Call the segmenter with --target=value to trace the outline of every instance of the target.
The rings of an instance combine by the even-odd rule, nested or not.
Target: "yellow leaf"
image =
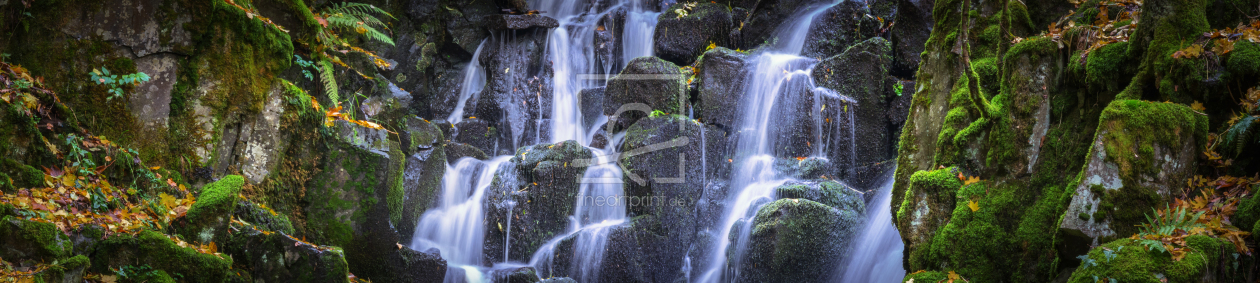
[[[154,170],[159,170],[162,168],[159,166],[154,166],[156,167],[152,167],[149,169]]]
[[[177,206],[176,198],[170,195],[165,193],[161,193],[159,196],[162,205],[169,209],[174,207]]]
[[[980,208],[978,202],[977,202],[973,200],[968,202],[968,207],[972,210],[970,211],[976,212]]]
[[[1197,101],[1195,101],[1191,104],[1191,108],[1194,110],[1200,111],[1201,112],[1206,110],[1203,104]]]
[[[980,179],[976,176],[971,176],[965,180],[964,185],[969,185],[980,181]]]
[[[706,50],[710,50],[715,48],[717,47],[715,43],[711,41],[709,45],[707,46]]]
[[[948,282],[953,282],[956,280],[961,280],[961,276],[956,273],[953,271],[949,271],[947,275]]]
[[[100,277],[100,281],[104,283],[113,283],[117,282],[117,276],[115,275],[101,275]]]

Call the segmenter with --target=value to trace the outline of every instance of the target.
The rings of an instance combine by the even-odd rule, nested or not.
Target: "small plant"
[[[138,266],[132,265],[126,265],[114,270],[118,277],[125,282],[141,282],[158,276],[158,271],[147,265]]]
[[[142,72],[122,75],[111,74],[106,68],[102,67],[99,69],[93,69],[90,74],[92,81],[99,85],[105,85],[110,89],[106,90],[112,95],[107,97],[107,101],[117,98],[123,98],[123,91],[122,87],[128,85],[139,85],[140,83],[149,81],[150,77],[146,74]]]
[[[1154,216],[1146,215],[1147,223],[1139,225],[1139,233],[1131,237],[1149,250],[1156,250],[1170,254],[1174,261],[1180,260],[1187,254],[1189,247],[1186,246],[1185,238],[1191,235],[1202,234],[1206,232],[1204,226],[1198,222],[1205,212],[1189,212],[1186,208],[1180,207],[1167,207],[1163,210],[1154,210]]]
[[[696,2],[690,2],[688,3],[682,3],[682,8],[675,9],[676,19],[680,19],[689,15],[689,12],[695,8],[697,4]]]
[[[902,96],[903,92],[903,87],[902,83],[898,82],[893,85],[893,87],[895,92],[897,96]]]
[[[307,69],[316,67],[315,63],[310,61],[305,60],[300,56],[294,53],[294,63],[300,66],[303,75],[309,80],[314,80],[312,72]]]
[[[649,115],[649,117],[654,118],[658,117],[662,117],[667,115],[669,114],[659,110],[653,110]]]

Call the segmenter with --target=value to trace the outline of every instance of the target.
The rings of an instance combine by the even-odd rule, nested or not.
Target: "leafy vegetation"
[[[109,88],[107,92],[112,94],[106,101],[123,97],[123,86],[132,85],[137,85],[143,82],[147,82],[151,79],[147,74],[140,72],[120,76],[116,74],[112,74],[104,67],[97,69],[93,69],[90,75],[93,82],[99,85],[104,85]]]

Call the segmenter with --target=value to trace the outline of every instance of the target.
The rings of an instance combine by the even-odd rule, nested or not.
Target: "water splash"
[[[572,257],[569,276],[581,282],[599,282],[599,269],[604,258],[604,253],[609,237],[613,230],[626,222],[626,208],[621,170],[612,160],[620,154],[611,150],[591,149],[597,163],[586,170],[582,179],[574,214],[570,218],[571,225],[566,233],[550,240],[531,257],[530,265],[536,268],[542,275],[553,275],[555,250],[560,243],[571,238],[574,240]],[[613,148],[625,134],[620,134],[610,143],[609,148]]]
[[[905,276],[905,271],[902,265],[902,259],[904,244],[901,240],[897,228],[893,225],[890,210],[890,198],[894,182],[893,174],[889,173],[872,203],[868,206],[867,217],[867,225],[854,243],[853,251],[842,264],[843,272],[842,276],[831,281],[845,283],[886,282],[898,282]]]
[[[483,40],[476,49],[471,60],[465,68],[458,102],[452,113],[448,116],[447,120],[452,125],[458,124],[462,120],[467,101],[474,95],[479,95],[487,83],[486,74],[480,62],[480,55],[487,40]]]

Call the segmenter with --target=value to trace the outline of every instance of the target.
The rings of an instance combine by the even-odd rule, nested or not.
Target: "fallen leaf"
[[[968,207],[972,210],[970,211],[976,212],[980,208],[978,202],[977,202],[973,200],[968,202]]]

